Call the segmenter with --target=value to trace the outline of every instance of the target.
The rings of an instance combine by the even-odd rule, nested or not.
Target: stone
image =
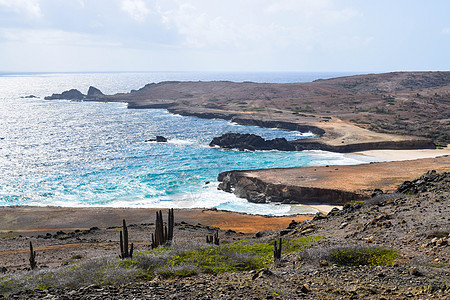
[[[300,222],[296,222],[295,220],[292,220],[288,226],[287,229],[292,229],[296,228],[299,223]]]
[[[320,212],[317,212],[313,218],[314,221],[318,220],[327,219],[327,215],[324,214]]]
[[[310,292],[310,288],[308,284],[304,284],[301,288],[300,291],[303,293],[308,293]]]
[[[326,215],[328,216],[332,216],[340,212],[340,210],[336,207],[332,208],[331,211]]]
[[[412,276],[423,276],[423,275],[420,271],[415,268],[411,268],[409,271],[409,274]]]
[[[322,268],[323,267],[329,266],[329,264],[327,260],[320,260],[319,264]]]
[[[349,223],[345,222],[340,224],[339,229],[342,229],[346,227],[347,226],[349,225],[347,224]]]
[[[383,194],[385,193],[380,189],[375,189],[372,194],[371,196],[372,198]]]

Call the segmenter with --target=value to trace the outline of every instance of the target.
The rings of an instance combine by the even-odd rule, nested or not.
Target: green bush
[[[393,250],[382,248],[339,248],[331,251],[329,259],[331,262],[341,266],[348,266],[371,265],[388,265],[393,264],[394,260],[399,256],[399,253]]]
[[[363,203],[364,205],[364,201],[352,201],[351,203],[350,201],[350,206],[353,207],[358,204],[362,205]]]

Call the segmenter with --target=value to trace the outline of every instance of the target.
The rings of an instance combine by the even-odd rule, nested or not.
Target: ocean
[[[266,82],[308,82],[316,79],[352,75],[347,73],[212,73],[190,72],[151,72],[145,73],[67,73],[45,74],[0,74],[0,206],[13,206],[22,205],[84,207],[99,206],[108,207],[211,208],[263,215],[287,215],[297,213],[316,213],[314,209],[302,205],[254,204],[217,189],[217,174],[226,170],[347,164],[367,163],[367,158],[321,151],[284,152],[272,151],[242,152],[208,147],[213,137],[229,132],[254,133],[267,138],[284,137],[289,140],[312,137],[311,133],[304,133],[237,125],[225,120],[205,119],[175,115],[161,109],[128,110],[125,104],[44,100],[44,96],[75,88],[86,94],[89,85],[95,86],[105,93],[110,94],[138,89],[148,83],[170,80],[220,80]],[[169,139],[169,143],[150,143],[144,141],[161,134]],[[23,98],[32,94],[38,98]]]

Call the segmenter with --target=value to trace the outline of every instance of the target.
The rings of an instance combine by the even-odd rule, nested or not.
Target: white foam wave
[[[195,144],[195,141],[193,140],[186,140],[178,139],[174,138],[176,139],[168,139],[168,143],[171,144],[182,146],[185,145],[191,145]]]
[[[139,198],[131,199],[119,199],[109,204],[98,206],[115,207],[130,207],[153,208],[183,208],[187,209],[194,208],[215,208],[222,210],[237,212],[244,212],[248,214],[261,215],[283,216],[297,214],[315,214],[318,210],[308,206],[270,203],[268,204],[258,204],[249,202],[245,199],[239,198],[233,194],[224,192],[217,189],[218,182],[214,182],[206,185],[197,192],[187,193],[181,195],[167,196],[156,199]]]

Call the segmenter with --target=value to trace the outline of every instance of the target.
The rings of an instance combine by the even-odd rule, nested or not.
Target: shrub
[[[352,201],[350,204],[351,207],[354,207],[356,205],[361,205],[365,202],[363,201]]]
[[[370,265],[389,265],[393,263],[395,259],[399,256],[398,252],[389,249],[381,248],[338,248],[331,251],[329,255],[329,259],[331,262],[341,266],[347,266]]]

